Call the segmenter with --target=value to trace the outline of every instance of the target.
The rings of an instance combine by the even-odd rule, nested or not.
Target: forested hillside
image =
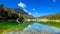
[[[33,16],[28,14],[28,13],[21,9],[17,8],[12,9],[12,8],[5,7],[4,5],[0,5],[0,20],[8,20],[13,19],[14,20],[21,17],[28,18],[32,18]],[[19,15],[20,13],[20,17]]]
[[[39,17],[37,18],[46,18],[52,20],[60,20],[60,13],[55,13],[57,14],[52,14]]]

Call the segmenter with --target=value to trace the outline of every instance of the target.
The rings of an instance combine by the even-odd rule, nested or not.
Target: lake
[[[19,26],[19,28],[17,27],[18,30],[20,30],[20,31],[15,31],[15,30],[9,31],[9,32],[4,31],[2,34],[60,34],[60,28],[54,27],[54,26],[45,25],[37,22],[33,22],[32,24],[26,25],[26,27],[23,30],[20,30],[20,26]],[[16,28],[15,26],[11,26],[14,27],[13,29]],[[22,27],[24,27],[25,25],[23,24]],[[13,24],[10,24],[13,25]],[[21,24],[20,25],[21,25]]]

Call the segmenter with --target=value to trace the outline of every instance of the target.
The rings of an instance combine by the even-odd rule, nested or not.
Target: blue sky
[[[60,11],[60,0],[0,0],[0,4],[2,4],[6,6],[6,7],[13,8],[22,8],[23,10],[36,17],[41,16],[47,15],[50,14],[59,13]]]

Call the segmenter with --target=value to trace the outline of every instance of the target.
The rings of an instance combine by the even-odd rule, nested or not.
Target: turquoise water
[[[10,32],[5,33],[7,34],[60,34],[60,28],[57,28],[53,26],[50,26],[42,24],[36,22],[32,23],[34,24],[28,25],[29,26],[25,28],[21,31],[17,32],[14,31]]]
[[[26,34],[26,31],[29,31],[31,34],[32,32],[35,32],[37,34],[36,32],[40,33],[40,34],[60,34],[60,28],[57,28],[53,26],[44,25],[39,23],[34,23],[31,25],[28,26],[27,28],[25,28],[22,32],[25,31]],[[31,33],[30,31],[32,31]],[[36,31],[36,32],[35,32]]]

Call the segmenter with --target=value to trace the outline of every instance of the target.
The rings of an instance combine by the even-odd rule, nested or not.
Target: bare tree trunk
[[[19,23],[19,19],[21,18],[17,18],[16,21],[17,22]]]

